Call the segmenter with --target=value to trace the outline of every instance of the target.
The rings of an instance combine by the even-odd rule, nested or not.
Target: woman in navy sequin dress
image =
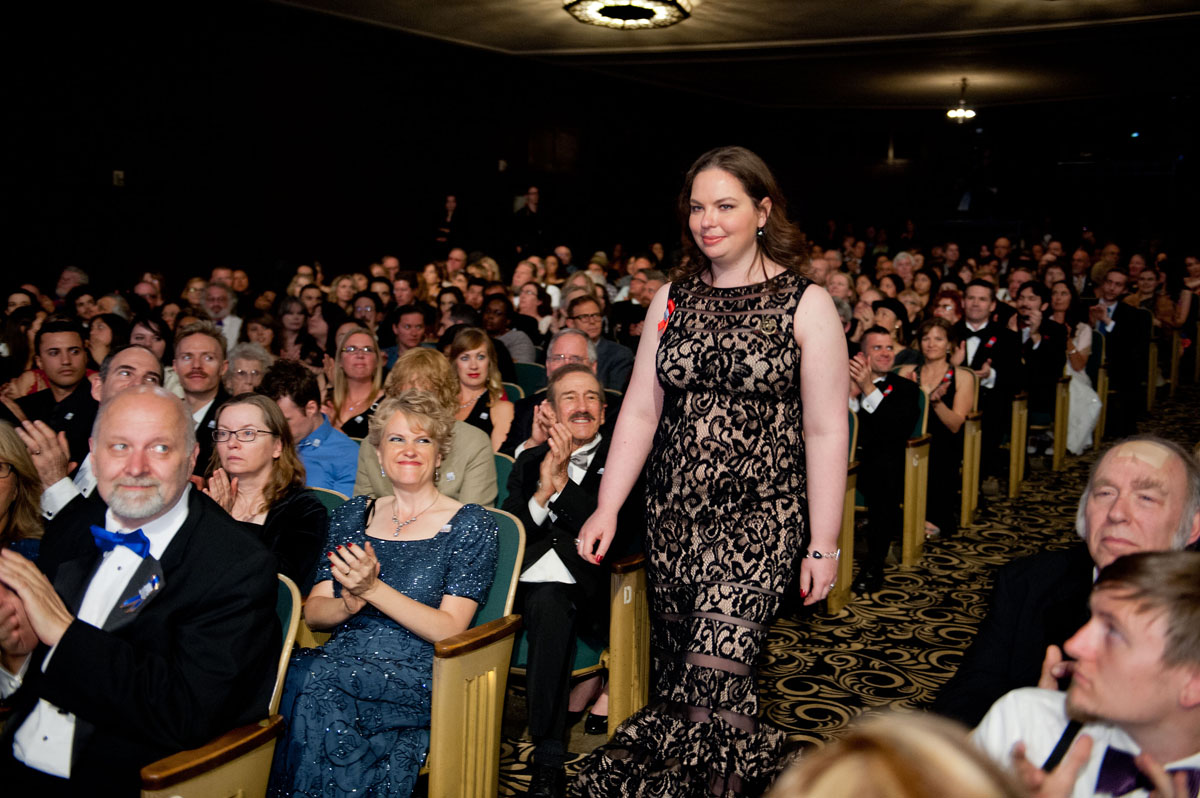
[[[453,419],[430,394],[408,391],[383,403],[372,421],[371,440],[378,448],[382,468],[394,486],[393,494],[373,501],[360,496],[339,507],[331,516],[327,554],[305,608],[306,620],[312,628],[333,630],[333,637],[320,649],[302,649],[291,661],[280,709],[289,726],[276,752],[269,794],[304,796],[409,796],[428,747],[432,673],[433,643],[466,629],[491,586],[497,559],[497,529],[489,513],[478,505],[462,505],[436,491],[436,470],[450,443]]]

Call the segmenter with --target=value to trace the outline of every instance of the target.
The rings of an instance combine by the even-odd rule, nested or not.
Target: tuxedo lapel
[[[113,632],[131,622],[147,604],[159,595],[164,585],[162,567],[158,560],[147,554],[130,579],[102,627],[104,631]]]
[[[56,591],[73,615],[77,615],[88,586],[101,561],[97,551],[96,555],[82,557],[64,562],[60,564],[55,574],[53,584]]]
[[[588,469],[580,483],[582,489],[594,495],[598,495],[599,485],[604,472],[609,444],[609,438],[603,438],[597,447]]]

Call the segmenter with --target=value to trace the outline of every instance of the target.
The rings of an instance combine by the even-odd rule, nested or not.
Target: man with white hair
[[[1152,436],[1133,436],[1114,445],[1095,463],[1077,512],[1076,529],[1083,542],[1062,551],[1047,551],[1012,562],[998,572],[989,611],[955,676],[945,685],[934,705],[934,710],[974,726],[993,703],[1011,689],[1036,685],[1051,686],[1066,673],[1061,645],[1089,619],[1088,600],[1097,572],[1124,555],[1137,552],[1181,550],[1200,540],[1200,469],[1191,454],[1175,443]]]
[[[0,738],[0,778],[7,795],[135,794],[141,767],[165,756],[201,745],[226,730],[260,719],[268,707],[279,650],[275,565],[263,545],[188,481],[197,456],[195,432],[185,405],[160,386],[140,385],[117,394],[102,405],[91,437],[98,491],[107,506],[80,502],[47,527],[37,566],[10,550],[0,551],[0,693],[14,709]]]

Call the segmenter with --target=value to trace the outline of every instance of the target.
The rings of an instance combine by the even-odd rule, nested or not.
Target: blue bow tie
[[[1133,755],[1123,750],[1108,747],[1105,752],[1094,790],[1098,793],[1107,793],[1117,796],[1124,795],[1140,787],[1148,792],[1153,790],[1153,786],[1149,779],[1137,768]],[[1189,768],[1178,768],[1167,771],[1171,773],[1182,771],[1187,772],[1188,784],[1188,796],[1195,797],[1200,786],[1200,770]]]
[[[125,546],[142,558],[146,557],[150,550],[150,544],[148,539],[141,528],[129,533],[113,532],[99,526],[92,525],[90,529],[96,546],[103,554],[111,551],[118,546]]]

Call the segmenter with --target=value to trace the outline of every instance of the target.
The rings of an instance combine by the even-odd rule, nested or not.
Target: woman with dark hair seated
[[[37,559],[43,528],[40,500],[42,492],[42,483],[27,449],[10,424],[0,421],[0,549],[10,548],[33,561]]]
[[[959,509],[959,470],[963,456],[963,425],[973,403],[973,382],[964,367],[953,365],[952,359],[959,342],[948,320],[936,317],[926,321],[920,326],[917,336],[924,361],[921,366],[904,366],[898,373],[917,382],[926,393],[930,405],[927,430],[932,437],[929,466],[926,533],[951,535],[956,528]]]
[[[307,330],[309,315],[304,303],[298,298],[286,295],[277,302],[276,314],[280,324],[280,330],[269,350],[276,357],[300,362],[314,370],[322,368],[324,354]]]
[[[224,403],[216,414],[217,427],[211,433],[215,443],[206,493],[239,521],[277,557],[279,571],[294,580],[303,592],[310,586],[326,533],[327,513],[323,505],[305,487],[305,470],[296,451],[289,427],[276,402],[259,394],[243,393]]]
[[[129,343],[143,347],[153,352],[163,366],[164,374],[163,387],[182,398],[184,394],[180,380],[173,366],[173,333],[169,325],[156,314],[135,317],[131,324]]]
[[[110,352],[123,347],[130,342],[130,326],[128,321],[120,316],[110,313],[104,313],[93,316],[88,327],[88,335],[85,344],[89,354],[88,368],[97,369]]]
[[[380,498],[356,497],[333,511],[318,579],[305,604],[305,622],[312,628],[333,631],[330,640],[320,649],[301,649],[291,661],[280,707],[287,729],[275,755],[268,794],[273,796],[318,795],[410,796],[429,745],[433,644],[466,630],[495,578],[499,534],[492,516],[478,504],[462,504],[438,492],[437,474],[450,445],[453,417],[432,395],[414,390],[385,400],[371,420],[369,441],[379,449],[376,464],[388,477],[390,491]]]
[[[263,311],[254,311],[245,318],[238,340],[239,344],[246,342],[257,344],[273,354],[281,333],[279,321],[271,313]]]

